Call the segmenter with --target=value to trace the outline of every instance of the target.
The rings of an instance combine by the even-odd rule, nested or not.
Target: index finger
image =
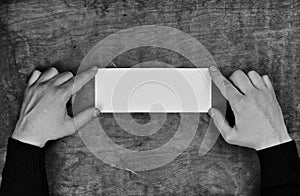
[[[76,93],[87,83],[96,75],[98,68],[95,66],[94,66],[89,69],[85,71],[74,77],[72,78],[74,79],[70,80],[66,83],[64,85],[66,88],[66,92],[68,97],[72,96],[71,95]]]
[[[229,81],[228,81],[216,67],[212,66],[209,70],[210,75],[213,81],[221,92],[224,97],[230,102],[231,102],[242,96],[242,95],[236,87]]]

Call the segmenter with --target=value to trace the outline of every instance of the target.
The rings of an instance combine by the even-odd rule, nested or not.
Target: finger
[[[234,128],[230,126],[227,120],[226,120],[224,115],[218,110],[214,108],[212,108],[209,110],[209,114],[213,120],[214,123],[217,128],[220,132],[222,136],[227,143],[234,144],[233,138],[235,131],[234,133]]]
[[[37,81],[41,74],[41,72],[37,70],[34,70],[34,71],[31,76],[28,82],[28,86],[29,86],[33,84]]]
[[[251,80],[251,81],[256,88],[261,89],[265,89],[266,87],[262,78],[256,71],[251,71],[247,73],[249,74],[248,75]]]
[[[224,115],[218,110],[214,108],[212,108],[209,110],[209,114],[213,120],[214,123],[217,128],[226,142],[230,141],[230,136],[232,133],[233,129],[229,124],[227,120],[226,120]]]
[[[73,73],[69,71],[65,72],[64,72],[57,75],[50,80],[53,80],[55,85],[57,85],[57,86],[62,84],[68,81],[72,78],[73,78]]]
[[[77,129],[78,130],[86,124],[91,120],[94,118],[95,118],[100,115],[100,110],[97,108],[91,107],[81,112],[71,119],[70,120],[69,122],[71,127],[72,127],[71,129],[74,133]]]
[[[75,77],[71,80],[66,83],[65,84],[67,96],[69,97],[73,94],[77,92],[89,81],[96,75],[98,68],[94,66],[93,67],[84,72],[81,73]]]
[[[274,91],[274,89],[272,83],[270,79],[267,75],[263,75],[265,76],[262,76],[263,81],[266,87],[271,90]]]
[[[38,81],[39,82],[43,82],[48,80],[52,78],[58,74],[58,72],[56,68],[52,67],[50,68],[41,75]]]
[[[230,102],[234,101],[242,96],[242,95],[233,85],[233,84],[226,79],[216,67],[212,66],[209,70],[210,75],[213,81],[219,89],[224,97]]]
[[[252,88],[253,90],[253,86],[251,82],[247,76],[243,71],[239,70],[235,71],[230,77],[230,80],[245,94],[249,92]]]

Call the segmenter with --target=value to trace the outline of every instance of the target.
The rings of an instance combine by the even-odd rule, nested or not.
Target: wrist
[[[24,143],[28,144],[42,148],[45,146],[46,142],[44,142],[40,139],[38,139],[32,136],[32,134],[26,134],[26,131],[24,131],[21,133],[19,133],[19,132],[15,130],[11,137],[12,138],[21,142]]]
[[[269,139],[268,141],[263,142],[263,144],[255,148],[256,151],[258,151],[269,148],[282,144],[292,141],[292,138],[287,134],[288,135],[280,138]]]
[[[16,125],[15,129],[11,137],[12,138],[21,142],[35,146],[39,147],[41,148],[45,146],[46,142],[40,137],[39,132],[34,131],[33,127],[28,127],[30,124],[25,116],[24,118],[20,118]]]
[[[5,165],[9,165],[10,168],[14,168],[18,167],[32,169],[44,168],[45,164],[45,148],[41,148],[21,142],[10,137],[8,140],[6,158]]]

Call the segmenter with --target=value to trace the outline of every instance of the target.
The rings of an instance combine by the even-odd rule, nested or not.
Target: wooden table
[[[5,159],[7,139],[11,134],[17,119],[27,79],[31,72],[36,68],[43,70],[54,65],[59,71],[71,70],[75,73],[82,59],[93,46],[105,37],[122,29],[149,24],[161,25],[177,28],[199,40],[210,52],[223,73],[228,77],[236,68],[245,71],[255,70],[261,74],[268,74],[272,80],[291,136],[300,144],[300,76],[300,6],[299,1],[266,0],[262,1],[244,0],[231,1],[217,0],[212,1],[180,0],[173,1],[115,0],[72,1],[68,0],[35,1],[5,1],[0,4],[0,112],[0,166],[2,170]],[[77,134],[49,144],[47,150],[47,169],[51,195],[229,195],[258,195],[260,187],[260,174],[257,156],[253,150],[227,145],[221,137],[208,154],[202,157],[198,156],[199,146],[209,120],[206,114],[201,114],[197,134],[190,146],[172,162],[160,168],[135,173],[114,168],[104,163],[91,154]],[[105,124],[105,128],[115,142],[128,148],[137,149],[149,146],[155,148],[168,139],[168,134],[176,129],[180,120],[180,114],[168,114],[161,137],[160,141],[150,141],[144,138],[129,137],[115,122],[113,115],[108,114],[101,117],[101,122]],[[131,51],[115,59],[119,67],[129,67],[139,62],[157,60],[183,67],[190,66],[178,54],[167,50],[146,47]],[[147,123],[150,119],[148,114],[138,114],[133,116],[139,124]]]

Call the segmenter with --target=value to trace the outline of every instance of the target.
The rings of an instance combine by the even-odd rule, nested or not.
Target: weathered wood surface
[[[145,24],[158,24],[177,28],[195,37],[208,49],[221,69],[227,76],[238,68],[247,71],[254,69],[261,73],[270,75],[274,83],[277,95],[291,136],[300,144],[300,79],[299,75],[300,67],[300,24],[300,4],[298,0],[283,1],[279,0],[234,0],[230,1],[218,0],[213,1],[179,0],[155,1],[133,0],[122,0],[65,1],[54,0],[50,1],[5,1],[0,4],[0,114],[0,170],[4,164],[7,139],[12,133],[18,114],[27,78],[36,67],[43,69],[55,65],[60,71],[69,70],[75,72],[84,56],[99,41],[118,30]],[[228,145],[220,137],[210,153],[202,157],[197,156],[199,145],[209,118],[203,114],[196,137],[188,149],[174,161],[164,167],[149,171],[134,173],[113,168],[94,157],[87,149],[77,135],[50,143],[47,152],[47,169],[51,195],[219,195],[225,194],[234,195],[259,195],[260,181],[258,160],[253,150]],[[130,53],[132,60],[120,59],[121,67],[136,61],[155,59],[184,64],[168,51],[149,52],[141,50]],[[149,144],[146,140],[132,139],[118,135],[114,138],[113,132],[115,127],[112,115],[105,115],[102,120],[106,125],[106,131],[111,132],[114,140],[129,148],[140,148]],[[180,118],[179,114],[168,115],[165,130],[176,131]],[[137,122],[142,123],[149,121],[149,115],[135,115]],[[152,147],[162,145],[159,140],[157,145]]]

